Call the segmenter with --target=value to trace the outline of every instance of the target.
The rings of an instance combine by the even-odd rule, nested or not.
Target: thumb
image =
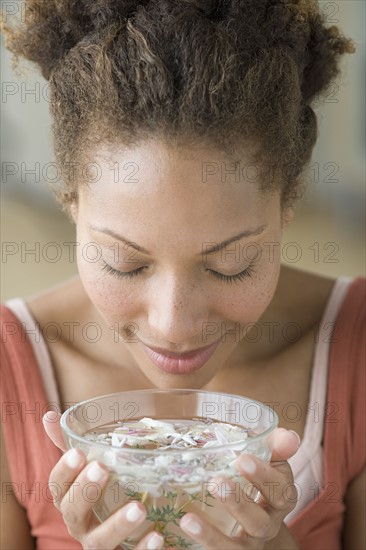
[[[63,437],[61,428],[60,423],[61,414],[54,411],[48,411],[43,417],[43,425],[46,432],[48,436],[52,441],[55,445],[63,451],[67,450]]]
[[[300,437],[296,432],[282,428],[277,428],[274,433],[273,451],[271,461],[286,461],[294,455],[297,451],[300,445]]]

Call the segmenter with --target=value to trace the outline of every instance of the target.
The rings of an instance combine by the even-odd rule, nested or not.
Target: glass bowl
[[[97,460],[106,465],[110,473],[109,478],[103,489],[96,483],[90,482],[84,496],[94,502],[93,511],[101,522],[131,500],[140,500],[147,509],[146,521],[119,545],[126,550],[133,549],[148,531],[158,530],[164,536],[164,548],[202,548],[179,528],[179,520],[186,512],[191,511],[203,516],[228,536],[234,536],[240,526],[228,512],[223,494],[219,499],[212,495],[220,489],[210,479],[218,476],[231,479],[235,487],[236,497],[256,500],[260,495],[256,488],[239,474],[234,464],[238,454],[249,453],[269,462],[272,453],[273,433],[278,424],[278,417],[272,409],[261,403],[242,396],[191,389],[160,390],[154,389],[122,392],[93,398],[74,405],[63,413],[60,423],[67,448],[79,447],[85,454],[88,462]],[[142,421],[149,423],[153,419],[158,427],[163,422],[174,426],[188,424],[190,429],[203,423],[220,436],[209,444],[174,448],[166,446],[161,448],[127,447],[115,438],[107,443],[101,434],[112,433],[118,426],[127,431],[128,423]],[[181,444],[186,445],[181,438]]]

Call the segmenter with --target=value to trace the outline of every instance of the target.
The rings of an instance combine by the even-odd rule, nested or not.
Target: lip
[[[152,348],[142,343],[141,345],[146,354],[153,363],[161,370],[167,373],[174,374],[185,374],[193,372],[201,368],[210,358],[220,344],[220,339],[213,343],[213,344],[194,350],[188,352],[180,353],[165,351],[160,348]]]

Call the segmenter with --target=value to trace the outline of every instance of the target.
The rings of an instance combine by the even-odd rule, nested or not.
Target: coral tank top
[[[297,454],[290,459],[299,495],[296,507],[287,517],[285,522],[302,550],[340,550],[345,508],[344,499],[348,484],[363,470],[365,463],[365,401],[365,278],[354,279],[343,277],[336,280],[319,328],[319,335],[315,350],[310,393],[304,436]],[[33,537],[39,550],[82,549],[81,544],[69,535],[61,515],[54,506],[48,487],[49,474],[63,452],[53,444],[44,431],[42,418],[47,410],[60,410],[57,387],[46,343],[24,301],[18,298],[1,305],[2,356],[1,378],[2,424],[12,483],[12,489],[20,505],[25,508]]]

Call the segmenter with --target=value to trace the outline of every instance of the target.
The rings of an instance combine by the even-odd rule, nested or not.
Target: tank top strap
[[[330,345],[332,341],[334,329],[337,317],[348,290],[354,281],[354,277],[339,277],[335,282],[333,286],[324,311],[317,331],[312,372],[311,376],[310,393],[304,432],[299,451],[289,460],[295,476],[296,476],[304,469],[315,454],[322,442],[324,427],[324,419],[326,408],[326,400],[328,380],[328,362]]]
[[[40,486],[44,480],[47,485],[46,473],[51,470],[62,453],[47,436],[44,429],[42,419],[44,414],[49,410],[56,410],[48,400],[37,360],[24,325],[9,307],[1,304],[1,335],[2,339],[1,354],[1,379],[0,392],[2,404],[2,426],[5,444],[9,461],[9,467],[15,495],[21,505],[27,508],[30,499],[29,490],[34,486]]]
[[[324,435],[325,463],[324,481],[329,484],[335,482],[340,489],[342,498],[349,482],[357,476],[365,466],[366,446],[366,373],[365,365],[366,349],[366,319],[365,315],[366,303],[366,278],[358,277],[349,288],[343,305],[337,318],[330,351],[329,362],[330,369],[327,400],[327,413],[324,421],[325,431]],[[343,467],[338,467],[341,462]],[[335,455],[338,459],[334,460]]]
[[[29,310],[25,301],[20,298],[14,298],[5,302],[5,306],[12,311],[19,320],[24,330],[28,337],[37,361],[47,397],[50,403],[60,406],[60,400],[50,354],[38,322],[34,319]]]
[[[9,465],[11,484],[6,483],[4,487],[6,499],[6,491],[11,492],[25,510],[37,548],[44,550],[58,549],[71,550],[81,550],[82,546],[77,540],[70,536],[61,515],[54,505],[48,483],[51,471],[63,454],[61,450],[55,446],[44,430],[42,419],[46,411],[51,409],[41,374],[40,363],[34,350],[39,349],[39,341],[34,349],[31,342],[29,329],[32,325],[25,323],[24,308],[20,315],[22,322],[11,308],[1,304],[0,308],[1,320],[1,334],[2,340],[0,370],[1,382],[0,386],[2,431]],[[18,301],[17,314],[22,310]]]
[[[305,548],[342,548],[341,541],[345,510],[344,499],[350,482],[360,474],[365,466],[366,446],[366,375],[365,362],[366,348],[365,311],[366,279],[358,276],[348,286],[333,328],[329,350],[328,381],[324,419],[323,456],[324,474],[322,483],[319,487],[311,486],[314,493],[312,500],[288,525],[295,539]]]

